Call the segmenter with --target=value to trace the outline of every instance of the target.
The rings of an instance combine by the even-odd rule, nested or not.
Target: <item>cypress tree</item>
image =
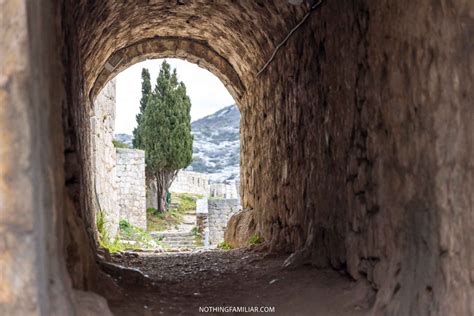
[[[141,126],[141,120],[142,118],[150,98],[152,94],[150,74],[147,68],[143,68],[141,76],[142,78],[142,96],[140,102],[140,112],[136,116],[137,126],[133,132],[133,148],[144,149],[143,140],[142,142],[141,134],[139,130]]]
[[[157,184],[157,203],[159,211],[164,211],[166,207],[166,194],[179,169],[187,167],[192,162],[192,146],[193,138],[191,132],[190,100],[186,93],[186,88],[183,82],[178,82],[176,70],[172,72],[168,63],[163,61],[154,91],[147,100],[143,114],[140,120],[139,133],[145,153],[147,172],[153,175]],[[146,95],[142,93],[142,99]]]

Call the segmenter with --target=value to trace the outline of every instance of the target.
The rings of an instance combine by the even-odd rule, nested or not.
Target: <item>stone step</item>
[[[194,238],[182,238],[176,239],[172,238],[174,239],[164,239],[160,241],[164,242],[168,242],[166,243],[172,242],[176,243],[177,242],[194,242]]]
[[[190,230],[189,232],[151,232],[150,235],[155,238],[159,238],[176,237],[182,237],[193,236],[193,234]]]
[[[195,244],[164,244],[162,245],[166,248],[195,248],[198,246]]]
[[[184,242],[182,243],[189,242],[194,242],[194,239],[163,239],[165,240],[161,240],[161,242],[166,243],[177,243]]]
[[[161,239],[177,239],[175,238],[180,239],[192,238],[195,236],[192,234],[188,234],[190,235],[178,235],[166,236],[162,236]]]
[[[194,240],[195,236],[174,236],[172,237],[167,237],[161,238],[158,240],[165,241],[172,241],[189,240]]]
[[[174,243],[162,243],[162,245],[170,247],[174,247],[187,246],[193,246],[196,244],[193,242],[176,242]]]

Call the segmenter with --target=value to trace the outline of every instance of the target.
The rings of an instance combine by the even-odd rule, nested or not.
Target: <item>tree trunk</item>
[[[150,172],[149,173],[146,169],[146,205],[147,209],[150,208],[158,209],[157,200],[157,187],[155,175]]]
[[[166,200],[166,196],[170,186],[175,177],[176,177],[177,171],[163,171],[155,174],[157,190],[157,204],[158,208],[157,208],[159,212],[163,212],[166,211],[167,207]]]

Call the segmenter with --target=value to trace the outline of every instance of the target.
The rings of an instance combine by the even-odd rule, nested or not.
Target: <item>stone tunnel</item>
[[[97,265],[95,222],[93,211],[94,193],[90,163],[89,122],[95,96],[108,81],[125,68],[147,58],[176,57],[192,61],[218,75],[235,99],[241,111],[241,196],[245,212],[231,221],[227,238],[237,245],[254,231],[264,238],[267,253],[294,253],[319,268],[342,270],[353,280],[366,279],[377,294],[371,310],[374,315],[474,315],[474,79],[474,4],[471,0],[369,1],[270,1],[144,0],[136,1],[0,0],[0,209],[0,315],[73,315],[83,307],[77,296],[96,291],[107,282]]]

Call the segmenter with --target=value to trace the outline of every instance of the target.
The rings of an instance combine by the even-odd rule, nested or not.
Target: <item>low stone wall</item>
[[[146,229],[146,207],[145,184],[145,160],[144,151],[135,149],[116,148],[116,152],[117,162],[116,166],[117,182],[118,189],[117,193],[121,219],[125,219],[133,225],[141,228]]]
[[[208,217],[209,237],[209,241],[211,245],[216,245],[224,240],[224,233],[228,222],[231,216],[241,208],[239,199],[212,199],[208,201]]]
[[[188,171],[181,170],[173,182],[170,188],[169,192],[180,193],[185,193],[198,194],[206,196],[210,195],[209,194],[209,178],[207,174],[200,173],[196,172]]]
[[[117,199],[116,170],[116,151],[112,142],[114,133],[116,88],[115,80],[111,80],[103,89],[99,94],[94,102],[94,115],[91,119],[92,140],[91,138],[92,148],[94,185],[96,197],[95,200],[95,207],[96,211],[102,211],[105,217],[105,228],[109,237],[113,238],[116,235],[119,222],[119,209]]]
[[[232,182],[230,183],[214,183],[210,185],[210,197],[217,197],[227,199],[240,199],[239,192],[240,182]]]

